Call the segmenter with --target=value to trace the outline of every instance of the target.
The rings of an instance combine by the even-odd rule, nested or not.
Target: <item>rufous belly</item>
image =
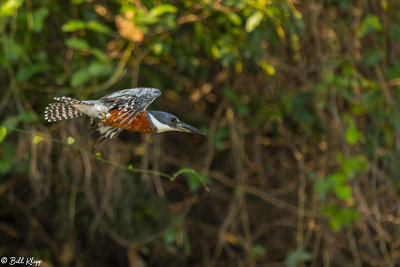
[[[151,126],[146,116],[146,111],[144,111],[137,116],[133,121],[128,124],[128,123],[130,119],[125,120],[125,118],[121,118],[120,120],[116,120],[124,114],[124,113],[117,115],[120,111],[121,110],[115,110],[108,113],[111,115],[107,115],[105,119],[102,120],[102,124],[110,126],[120,128],[132,131],[139,132],[151,133],[155,132],[151,127]],[[120,122],[125,121],[122,123]]]

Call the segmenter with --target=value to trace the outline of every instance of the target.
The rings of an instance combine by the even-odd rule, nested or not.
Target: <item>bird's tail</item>
[[[64,102],[66,103],[52,103],[46,108],[45,113],[45,118],[48,122],[52,122],[61,120],[65,119],[69,119],[77,117],[83,115],[83,113],[74,108],[71,104],[78,104],[82,103],[81,101],[74,98],[63,96],[65,97],[56,97],[53,99]]]

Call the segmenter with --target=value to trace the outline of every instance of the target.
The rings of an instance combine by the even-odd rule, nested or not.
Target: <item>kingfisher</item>
[[[99,137],[97,145],[105,141],[117,138],[121,131],[126,130],[145,133],[159,133],[169,131],[177,131],[189,133],[195,133],[205,135],[203,131],[180,121],[177,116],[161,111],[147,110],[147,108],[155,99],[161,95],[160,90],[155,88],[134,88],[132,89],[126,89],[114,92],[103,97],[97,100],[80,100],[70,97],[55,97],[54,99],[64,103],[52,103],[45,109],[45,118],[48,122],[52,122],[66,119],[70,119],[84,115],[91,117],[91,125],[94,130],[94,135]]]

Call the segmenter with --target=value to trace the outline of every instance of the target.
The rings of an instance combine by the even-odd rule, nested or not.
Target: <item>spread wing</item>
[[[108,113],[113,112],[112,116],[107,118],[107,121],[112,121],[112,126],[108,126],[101,122],[97,123],[97,133],[100,137],[98,143],[102,142],[106,139],[110,140],[114,138],[132,122],[136,119],[136,117],[140,114],[161,94],[160,90],[153,88],[137,88],[133,89],[127,89],[115,92],[105,96],[98,101],[109,106]]]

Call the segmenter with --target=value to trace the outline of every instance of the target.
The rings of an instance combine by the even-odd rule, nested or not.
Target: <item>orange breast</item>
[[[135,118],[132,122],[128,124],[128,123],[130,119],[127,119],[123,124],[119,125],[125,118],[121,118],[120,120],[116,120],[120,117],[125,113],[121,113],[120,115],[115,115],[121,111],[119,110],[115,110],[111,112],[110,113],[111,116],[105,118],[102,122],[104,124],[109,126],[121,128],[132,131],[141,132],[151,133],[155,132],[151,127],[149,122],[147,118],[146,117],[146,111],[144,111]]]

